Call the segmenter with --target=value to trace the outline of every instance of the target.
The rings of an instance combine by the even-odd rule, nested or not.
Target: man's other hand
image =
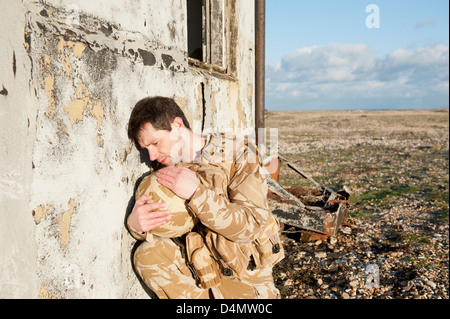
[[[146,195],[142,195],[135,203],[134,207],[128,219],[128,224],[136,231],[143,233],[156,228],[160,226],[165,224],[170,218],[170,211],[166,210],[160,210],[165,208],[165,203],[147,203],[147,201],[151,200],[153,196]]]
[[[200,182],[195,172],[187,168],[181,167],[176,167],[170,166],[158,170],[157,174],[158,182],[165,186],[174,192],[179,197],[187,200],[191,199],[193,195],[199,186]]]

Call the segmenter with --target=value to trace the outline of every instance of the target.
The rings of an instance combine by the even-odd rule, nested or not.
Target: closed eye
[[[159,139],[158,141],[149,143],[148,144],[144,144],[143,148],[148,148],[150,146],[155,146],[159,144]]]

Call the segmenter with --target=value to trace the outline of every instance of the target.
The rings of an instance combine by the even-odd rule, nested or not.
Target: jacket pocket
[[[205,240],[213,255],[220,265],[222,274],[228,277],[234,276],[237,277],[241,277],[245,270],[247,269],[251,255],[251,249],[249,248],[249,244],[241,244],[233,242],[214,232],[208,231]]]
[[[258,253],[255,259],[255,261],[258,267],[272,267],[284,258],[284,250],[280,238],[279,231],[280,229],[278,220],[272,215],[271,216],[268,223],[262,231],[260,236],[255,240],[254,245]]]
[[[204,241],[202,237],[199,233],[195,232],[191,232],[186,235],[186,250],[188,258],[189,265],[199,281],[201,283],[202,287],[206,289],[218,286],[221,283],[219,274],[217,268],[217,266],[207,247],[205,246]]]

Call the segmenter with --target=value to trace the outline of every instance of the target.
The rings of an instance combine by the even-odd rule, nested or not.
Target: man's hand
[[[134,207],[128,219],[128,223],[130,227],[139,232],[146,232],[153,229],[165,224],[170,218],[170,211],[166,210],[158,210],[166,207],[165,203],[152,203],[146,204],[146,202],[152,199],[152,196],[142,195],[135,203]]]
[[[197,189],[200,182],[195,172],[187,168],[181,167],[175,167],[171,166],[160,169],[157,173],[158,182],[165,186],[174,192],[178,197],[190,200]]]

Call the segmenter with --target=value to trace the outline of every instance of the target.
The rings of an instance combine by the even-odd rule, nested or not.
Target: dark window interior
[[[203,18],[202,9],[202,4],[203,0],[187,0],[187,25],[188,47],[188,56],[198,60],[203,61],[202,38],[203,31],[202,30],[202,22]]]

